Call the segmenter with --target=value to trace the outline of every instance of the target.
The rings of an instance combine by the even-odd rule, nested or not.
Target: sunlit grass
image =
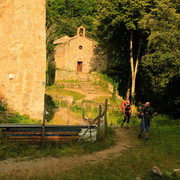
[[[69,96],[73,96],[74,101],[78,101],[78,100],[86,98],[85,97],[85,95],[78,92],[77,92],[70,90],[64,89],[57,86],[48,86],[46,89],[46,93],[49,95],[60,95]]]

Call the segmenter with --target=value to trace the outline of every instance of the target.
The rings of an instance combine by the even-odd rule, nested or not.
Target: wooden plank
[[[36,137],[42,137],[42,134],[27,134],[29,135],[23,134],[9,134],[6,136],[11,137],[20,137],[18,138],[23,137],[31,138]],[[75,135],[62,135],[48,134],[50,135],[45,135],[45,137],[56,137],[54,136],[61,137],[68,137],[75,136]],[[77,136],[79,135],[76,135],[76,137]]]
[[[79,138],[79,136],[74,136],[70,137],[45,137],[45,140],[78,140]],[[41,137],[27,138],[22,137],[24,138],[18,138],[14,137],[16,138],[10,138],[7,140],[14,141],[41,141],[42,140]]]
[[[7,131],[3,132],[3,134],[8,135],[12,134],[13,135],[17,134],[18,135],[36,135],[40,134],[41,136],[41,133],[39,132],[18,132]],[[78,132],[46,132],[46,135],[52,135],[50,134],[57,135],[77,135],[80,133]]]
[[[45,139],[70,139],[79,138],[79,136],[67,136],[69,137],[65,136],[45,136]],[[14,136],[10,136],[7,138],[12,139],[17,139],[21,140],[22,139],[33,139],[31,140],[36,139],[41,139],[41,136],[34,136],[30,137],[26,136],[18,136],[20,137]]]
[[[6,123],[8,124],[0,124],[0,128],[34,128],[32,127],[37,128],[42,128],[42,124],[12,124]],[[88,128],[88,126],[71,125],[45,125],[45,128],[53,128],[57,127],[55,128],[66,129],[75,129]],[[92,126],[92,128],[94,127],[95,129],[95,126]]]
[[[9,128],[1,131],[3,131],[3,132],[7,131],[16,132],[37,132],[41,133],[42,132],[40,127],[40,129],[28,128]],[[55,128],[51,128],[49,129],[45,129],[45,131],[46,133],[51,132],[66,132],[64,131],[69,132],[80,132],[82,128],[80,129],[61,129]]]

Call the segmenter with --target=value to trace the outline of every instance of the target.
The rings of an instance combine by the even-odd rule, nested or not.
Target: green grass
[[[80,81],[76,80],[60,80],[55,83],[80,83]]]
[[[3,160],[8,158],[27,157],[31,159],[36,158],[51,156],[52,157],[72,156],[75,154],[79,154],[81,155],[86,154],[105,149],[111,146],[115,143],[115,136],[114,132],[110,127],[108,130],[108,134],[106,137],[102,134],[100,142],[85,142],[83,141],[79,144],[73,142],[66,144],[56,142],[52,142],[46,143],[44,147],[31,145],[19,143],[17,142],[9,142],[3,135],[0,130],[0,160]]]
[[[102,96],[97,96],[99,97],[96,97],[92,100],[95,101],[93,102],[104,103],[106,99],[108,100],[108,104],[113,104],[111,105],[116,104],[120,106],[122,102],[121,100],[117,99],[115,103],[112,99],[112,97]]]
[[[78,92],[77,92],[71,90],[67,90],[57,86],[53,85],[54,86],[48,86],[46,89],[46,93],[50,95],[56,94],[60,95],[69,96],[73,96],[74,101],[77,101],[85,98],[85,95]]]
[[[78,166],[74,169],[67,172],[61,172],[57,175],[53,175],[38,177],[40,179],[49,179],[56,180],[54,179],[62,180],[60,179],[67,180],[95,180],[110,180],[108,179],[117,180],[132,180],[136,178],[136,177],[140,177],[144,180],[157,180],[160,178],[155,178],[151,176],[151,170],[153,166],[157,165],[161,170],[163,174],[163,180],[177,180],[180,178],[174,175],[172,176],[167,175],[166,172],[171,172],[175,169],[180,168],[180,161],[179,163],[180,155],[180,144],[179,140],[180,134],[179,128],[180,128],[179,121],[165,121],[163,120],[159,121],[159,124],[161,136],[161,144],[159,144],[158,134],[156,127],[156,121],[154,120],[151,125],[151,130],[148,144],[144,144],[143,136],[140,140],[137,137],[139,130],[139,126],[137,125],[132,129],[127,130],[132,139],[131,140],[132,147],[124,151],[121,156],[115,159],[107,160],[97,164],[87,164],[82,166]]]
[[[6,123],[16,123],[31,124],[36,124],[41,122],[41,120],[29,119],[31,118],[27,115],[21,115],[18,113],[17,112],[15,113],[9,112],[8,110],[6,111],[0,111],[0,122],[1,124]]]

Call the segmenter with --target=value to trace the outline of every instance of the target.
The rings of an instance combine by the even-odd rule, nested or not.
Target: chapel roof
[[[62,44],[68,41],[76,38],[82,36],[80,34],[80,30],[83,30],[82,37],[83,37],[91,41],[93,41],[93,40],[85,36],[85,28],[82,26],[80,26],[77,30],[77,35],[72,37],[67,36],[67,35],[62,37],[59,39],[55,40],[53,44]]]

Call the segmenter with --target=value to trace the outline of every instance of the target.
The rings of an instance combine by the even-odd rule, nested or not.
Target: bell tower
[[[82,26],[80,26],[77,30],[77,36],[85,37],[85,33],[86,29]]]

